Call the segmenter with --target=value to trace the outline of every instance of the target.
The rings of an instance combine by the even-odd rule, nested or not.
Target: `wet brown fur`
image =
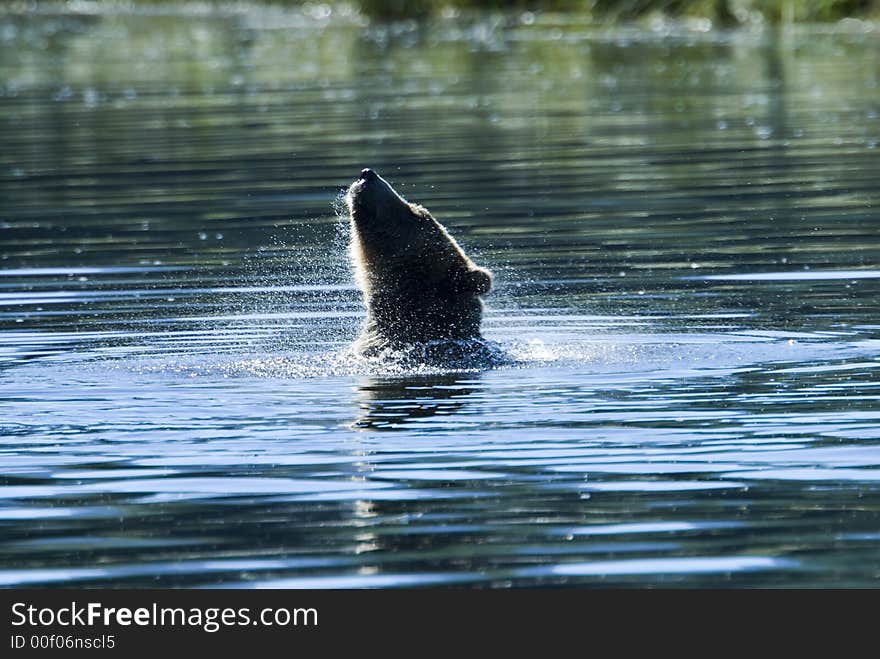
[[[407,346],[435,341],[481,339],[480,328],[483,306],[480,297],[490,291],[492,284],[491,274],[473,263],[443,226],[422,206],[410,203],[398,195],[386,181],[370,170],[364,170],[362,176],[352,184],[346,197],[351,219],[351,237],[350,252],[358,285],[364,296],[368,314],[361,335],[355,345],[356,351],[368,355],[376,354],[387,348],[396,349]]]

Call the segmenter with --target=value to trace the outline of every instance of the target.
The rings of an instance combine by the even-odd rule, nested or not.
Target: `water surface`
[[[264,9],[209,14],[186,8],[120,13],[0,15],[0,586],[487,587],[542,585],[877,586],[880,557],[880,46],[875,29],[859,24],[781,32],[706,33],[677,26],[603,29],[562,17],[475,15],[426,23],[368,26],[354,16]],[[452,370],[358,363],[345,353],[364,315],[345,257],[346,228],[335,213],[339,192],[369,165],[445,223],[478,263],[494,271],[498,288],[488,297],[484,332],[519,361],[508,368]]]

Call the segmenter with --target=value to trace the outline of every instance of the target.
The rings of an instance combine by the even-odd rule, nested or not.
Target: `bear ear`
[[[490,272],[481,268],[476,268],[467,272],[466,279],[469,288],[477,295],[483,295],[489,292],[492,287],[492,276]]]

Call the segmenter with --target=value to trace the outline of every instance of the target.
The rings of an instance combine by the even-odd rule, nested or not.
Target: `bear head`
[[[381,177],[371,169],[365,169],[347,191],[346,201],[350,215],[351,237],[350,253],[358,285],[364,296],[367,308],[367,318],[363,333],[356,346],[362,353],[439,340],[479,339],[482,310],[481,296],[489,292],[492,286],[492,276],[488,271],[475,265],[443,226],[424,207],[407,202]]]

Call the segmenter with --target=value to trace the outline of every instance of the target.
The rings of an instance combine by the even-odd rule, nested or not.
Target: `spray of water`
[[[244,258],[242,283],[250,292],[246,295],[216,294],[216,304],[223,306],[221,314],[177,319],[189,323],[187,331],[162,335],[152,340],[151,358],[133,360],[138,371],[160,371],[191,376],[206,375],[295,378],[361,375],[394,376],[427,375],[574,363],[609,357],[609,348],[585,344],[549,345],[538,339],[515,340],[502,335],[494,340],[443,341],[411,346],[369,357],[354,354],[350,345],[357,335],[366,309],[356,288],[349,254],[350,226],[345,198],[346,190],[341,188],[332,203],[333,215],[279,225],[267,243]],[[496,276],[496,287],[488,303],[504,310],[504,316],[527,316],[516,304],[516,293],[522,282],[494,257],[492,268]]]

